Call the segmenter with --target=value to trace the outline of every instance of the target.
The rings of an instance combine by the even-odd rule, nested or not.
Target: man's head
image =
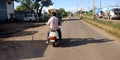
[[[54,12],[52,12],[52,16],[56,16],[56,13]]]

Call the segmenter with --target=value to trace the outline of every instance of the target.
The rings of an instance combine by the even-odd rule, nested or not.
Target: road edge
[[[102,33],[100,34],[102,34],[109,38],[113,40],[119,41],[120,43],[120,39],[109,33],[104,30],[97,27],[86,22],[82,20],[81,21],[92,28],[93,28],[97,31]]]

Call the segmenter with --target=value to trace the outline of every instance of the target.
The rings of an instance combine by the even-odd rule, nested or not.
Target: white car
[[[111,9],[109,16],[110,16],[110,19],[116,18],[120,18],[120,8],[115,8]]]
[[[27,16],[23,18],[25,22],[26,21],[38,21],[39,19],[38,14],[27,14]]]

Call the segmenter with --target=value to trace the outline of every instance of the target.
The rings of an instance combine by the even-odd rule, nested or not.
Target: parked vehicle
[[[27,14],[27,16],[22,18],[25,20],[23,21],[39,21],[39,19],[38,14]]]
[[[110,19],[116,18],[120,18],[120,7],[112,6],[107,6],[109,7],[99,8],[95,10],[95,15],[100,18],[108,19],[112,20]]]
[[[113,8],[110,10],[109,17],[110,20],[114,18],[120,18],[120,8]]]
[[[102,8],[97,8],[99,9],[95,9],[94,13],[97,18],[102,18],[103,17],[103,13]]]
[[[103,17],[103,12],[101,10],[98,14],[98,17],[101,18]]]

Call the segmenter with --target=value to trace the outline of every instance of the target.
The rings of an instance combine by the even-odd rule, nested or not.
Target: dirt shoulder
[[[47,26],[42,23],[14,23],[12,24],[2,24],[0,31],[1,31],[0,34],[1,32],[0,41],[0,60],[17,60],[31,58],[42,57],[47,47],[45,44],[46,38],[46,34],[48,30],[48,26]],[[34,54],[32,53],[36,54],[33,56],[29,56],[30,54]],[[33,33],[34,35],[33,41],[32,39]],[[41,50],[42,51],[38,51],[37,49]]]

